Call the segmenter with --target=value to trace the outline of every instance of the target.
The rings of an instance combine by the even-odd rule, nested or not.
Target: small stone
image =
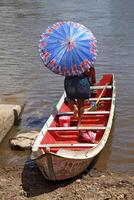
[[[87,190],[84,188],[81,190],[84,192]]]
[[[80,184],[81,183],[81,179],[77,179],[75,182],[78,184]]]
[[[119,197],[119,199],[124,199],[124,194],[121,194],[117,197]]]

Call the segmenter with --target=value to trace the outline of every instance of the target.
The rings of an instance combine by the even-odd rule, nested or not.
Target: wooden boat
[[[92,91],[96,90],[96,94],[92,93],[91,97],[88,101],[93,101],[97,103],[96,110],[93,110],[89,108],[87,109],[85,104],[85,109],[81,123],[81,127],[77,127],[78,120],[73,116],[73,112],[69,108],[65,102],[65,94],[64,92],[56,107],[56,111],[51,115],[40,132],[38,136],[33,145],[32,150],[31,159],[34,160],[39,167],[45,178],[51,180],[61,180],[70,178],[76,176],[86,169],[94,158],[101,152],[105,145],[108,139],[112,125],[115,107],[115,82],[113,74],[105,74],[102,78],[96,85],[91,87]],[[82,130],[87,131],[91,130],[96,133],[95,143],[89,142],[84,142],[80,140],[80,134]],[[70,116],[70,127],[61,127],[59,124],[59,120],[60,116]]]

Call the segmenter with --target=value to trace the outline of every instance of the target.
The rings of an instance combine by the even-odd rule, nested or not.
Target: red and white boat
[[[78,121],[74,116],[73,118],[73,113],[65,103],[64,101],[65,97],[65,93],[64,92],[56,107],[56,112],[51,115],[40,132],[33,145],[31,159],[34,160],[39,167],[46,179],[55,180],[61,180],[70,178],[76,176],[86,169],[94,158],[101,152],[105,145],[109,137],[112,125],[114,115],[115,105],[115,93],[116,95],[115,86],[114,74],[105,74],[102,78],[96,85],[91,87],[92,90],[96,90],[96,94],[92,93],[91,97],[88,101],[94,101],[96,105],[96,109],[94,110],[86,107],[89,105],[85,105],[85,110],[83,116],[80,127],[77,126]],[[91,140],[85,141],[80,137],[81,133],[87,133],[91,132],[95,134],[95,141]],[[61,116],[70,116],[70,125],[67,127],[61,126],[60,123]]]

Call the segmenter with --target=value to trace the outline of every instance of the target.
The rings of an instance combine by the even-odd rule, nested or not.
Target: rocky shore
[[[0,168],[0,200],[24,200],[28,199],[41,200],[52,200],[50,199],[57,200],[94,200],[134,200],[134,177],[127,174],[114,173],[110,172],[99,172],[94,169],[90,170],[88,169],[82,174],[80,176],[73,179],[64,181],[56,182],[50,182],[46,181],[40,172],[37,166],[33,164],[25,164],[24,168],[15,166],[13,167]]]

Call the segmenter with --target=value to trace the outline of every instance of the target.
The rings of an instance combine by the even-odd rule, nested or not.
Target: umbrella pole
[[[88,109],[88,110],[86,111],[97,110],[97,107],[100,100],[104,92],[107,87],[108,83],[106,83],[102,91],[99,96],[99,97],[93,106]]]

